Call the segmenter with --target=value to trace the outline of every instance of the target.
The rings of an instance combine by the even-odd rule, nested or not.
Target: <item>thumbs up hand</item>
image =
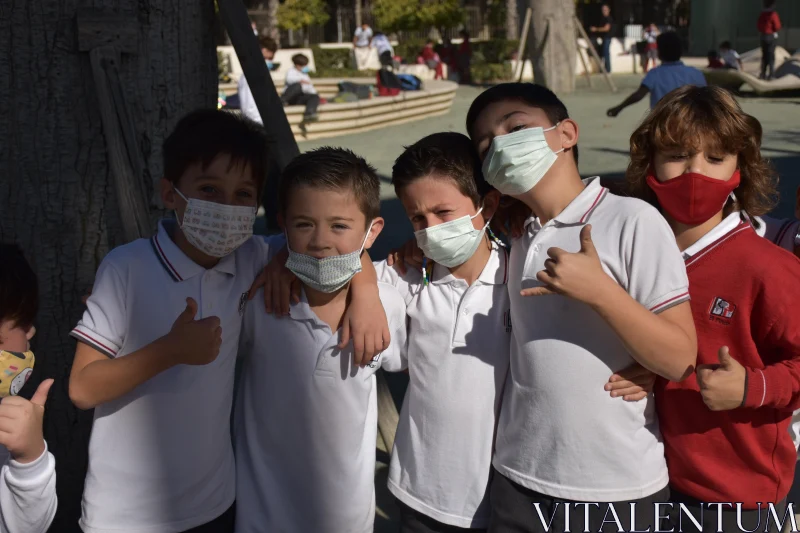
[[[222,332],[219,318],[214,316],[209,317],[199,320],[195,320],[198,308],[197,304],[193,298],[187,298],[187,306],[176,319],[169,334],[167,334],[167,339],[178,364],[197,365],[203,365],[213,362],[218,356],[222,340],[221,336]]]
[[[537,278],[544,286],[521,290],[521,296],[538,296],[550,294],[562,294],[591,305],[597,299],[601,289],[614,281],[604,271],[597,251],[591,238],[591,225],[586,225],[581,229],[580,236],[581,247],[579,252],[571,253],[559,248],[550,248],[547,252],[549,257],[544,263],[545,269],[537,273]]]
[[[8,449],[13,459],[21,463],[30,463],[39,458],[45,450],[42,428],[45,404],[53,379],[48,379],[41,383],[30,401],[18,396],[10,396],[3,398],[0,404],[0,443]]]
[[[715,411],[730,410],[740,407],[744,402],[746,369],[730,356],[728,347],[722,346],[718,352],[719,364],[709,365],[697,365],[696,376],[704,402],[710,410]]]

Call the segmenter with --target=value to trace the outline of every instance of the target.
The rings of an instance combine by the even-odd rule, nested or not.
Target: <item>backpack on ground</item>
[[[345,93],[351,93],[357,95],[359,100],[368,99],[372,97],[372,86],[370,85],[359,84],[351,82],[343,81],[338,83],[338,89],[340,94]]]
[[[410,74],[397,74],[397,78],[399,79],[401,86],[402,90],[407,91],[416,91],[422,89],[422,83],[421,79],[414,75]]]
[[[377,79],[377,84],[380,97],[381,96],[394,96],[399,94],[402,89],[401,83],[396,74],[385,69],[378,70]]]

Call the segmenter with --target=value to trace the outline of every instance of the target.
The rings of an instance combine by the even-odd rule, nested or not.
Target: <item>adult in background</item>
[[[608,110],[606,114],[610,117],[616,117],[623,109],[640,101],[650,93],[650,107],[654,108],[660,99],[673,90],[686,85],[703,86],[707,85],[704,75],[700,70],[687,66],[681,61],[682,47],[679,36],[674,32],[665,32],[657,37],[657,43],[658,55],[661,65],[649,71],[645,76],[639,88],[619,105]]]
[[[610,73],[611,71],[611,63],[610,46],[613,33],[614,22],[611,13],[610,6],[607,4],[603,4],[601,9],[602,15],[602,25],[590,27],[590,31],[601,36],[602,40],[602,53],[604,61],[605,70]]]
[[[355,63],[357,68],[360,69],[366,68],[370,57],[370,47],[374,33],[370,26],[366,23],[362,23],[360,27],[355,30],[353,39]]]
[[[760,34],[760,41],[762,53],[760,79],[771,80],[774,74],[775,62],[775,52],[778,32],[782,28],[780,18],[774,8],[775,0],[764,0],[764,8],[758,18],[757,27]]]
[[[375,47],[382,67],[392,67],[394,64],[394,50],[387,36],[379,31],[374,34],[372,41],[372,46]]]

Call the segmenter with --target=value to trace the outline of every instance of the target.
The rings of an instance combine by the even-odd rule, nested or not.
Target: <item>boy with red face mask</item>
[[[626,179],[633,194],[658,206],[674,231],[686,264],[698,342],[697,373],[680,383],[657,379],[655,394],[670,479],[673,526],[696,531],[684,508],[709,531],[780,530],[788,515],[785,505],[795,466],[795,451],[788,429],[793,409],[800,407],[800,316],[792,311],[800,294],[800,259],[756,235],[750,217],[768,212],[776,192],[776,175],[760,153],[761,127],[756,119],[744,113],[730,93],[720,88],[685,86],[663,98],[631,137],[631,158]],[[732,502],[721,506],[701,502]]]

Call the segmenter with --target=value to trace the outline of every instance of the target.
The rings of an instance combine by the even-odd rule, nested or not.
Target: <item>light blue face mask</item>
[[[266,65],[269,71],[272,71],[274,67],[274,65],[273,61],[269,60],[266,60]]]
[[[302,73],[307,74],[310,72],[310,68],[307,66],[303,66],[301,70]]]
[[[482,212],[482,206],[474,216],[466,215],[462,217],[417,231],[415,235],[418,245],[427,258],[448,268],[452,268],[461,265],[471,258],[482,241],[486,230],[489,224],[489,220],[481,229],[475,229],[472,220]]]
[[[555,152],[550,148],[545,137],[544,133],[555,129],[561,122],[546,130],[540,127],[528,128],[494,138],[487,155],[484,160],[482,169],[486,181],[502,194],[513,196],[517,196],[528,192],[540,181],[555,162],[559,153],[564,152],[563,148]]]
[[[304,283],[311,288],[324,293],[332,293],[344,287],[356,274],[362,270],[361,263],[361,255],[372,226],[372,222],[369,227],[359,250],[347,254],[318,258],[292,251],[289,247],[289,241],[287,236],[286,244],[289,256],[285,266],[292,272]]]

